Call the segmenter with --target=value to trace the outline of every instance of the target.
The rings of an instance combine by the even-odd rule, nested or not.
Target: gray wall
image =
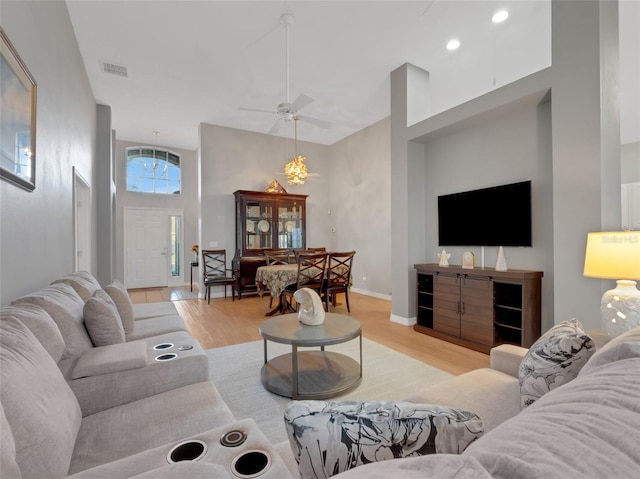
[[[622,145],[621,152],[621,182],[624,183],[640,182],[640,142],[639,142]]]
[[[65,3],[44,1],[16,2],[3,1],[0,6],[0,24],[12,42],[38,84],[36,142],[36,189],[31,193],[0,180],[0,288],[1,304],[6,305],[13,299],[43,286],[55,279],[74,270],[75,260],[72,192],[73,188],[73,166],[91,184],[93,217],[95,218],[95,184],[94,157],[96,130],[96,106],[70,21]],[[91,263],[94,274],[96,266],[95,248]],[[92,241],[95,246],[95,223],[92,229]]]
[[[331,167],[329,171],[329,205],[332,215],[324,217],[329,221],[324,230],[336,229],[326,246],[334,251],[356,251],[353,266],[353,290],[383,298],[391,298],[391,237],[390,212],[391,202],[389,152],[390,148],[390,119],[387,118],[329,147]]]
[[[199,244],[208,246],[210,241],[215,241],[232,257],[235,252],[235,206],[233,192],[237,190],[263,191],[276,178],[289,193],[307,194],[307,246],[326,246],[328,250],[340,251],[355,250],[353,290],[388,298],[391,291],[390,272],[389,197],[389,120],[385,119],[331,146],[298,141],[298,153],[306,157],[309,171],[321,176],[308,178],[304,185],[289,185],[281,173],[285,164],[293,154],[293,145],[290,140],[287,153],[287,139],[269,135],[205,124],[200,124],[201,188],[201,233]]]
[[[533,182],[534,218],[534,247],[530,249],[507,249],[506,254],[509,268],[543,270],[543,328],[572,317],[580,319],[587,328],[600,329],[599,304],[603,288],[612,284],[582,277],[586,232],[620,228],[620,151],[617,85],[617,2],[579,2],[553,1],[553,66],[547,68],[410,127],[406,126],[406,105],[413,100],[407,88],[408,65],[399,68],[391,74],[392,190],[392,231],[394,294],[393,317],[409,323],[415,314],[414,281],[409,271],[415,262],[436,262],[437,244],[433,229],[426,231],[414,223],[434,224],[434,197],[441,191],[451,192],[530,178]],[[420,162],[426,162],[425,181],[420,185],[411,179],[420,172]],[[416,214],[414,205],[426,193],[426,214]],[[484,260],[487,266],[494,266],[496,251],[490,251]],[[459,264],[460,251],[454,249],[453,264]],[[420,243],[427,246],[427,252],[420,248]]]

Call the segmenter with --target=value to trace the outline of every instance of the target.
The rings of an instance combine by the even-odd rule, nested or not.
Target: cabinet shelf
[[[540,336],[541,310],[541,284],[542,272],[519,270],[500,271],[490,268],[477,268],[470,270],[457,266],[441,267],[436,264],[416,264],[417,276],[416,314],[417,320],[416,331],[483,352],[488,353],[492,347],[505,343],[528,347]]]
[[[506,324],[502,323],[496,321],[495,323],[494,321],[495,326],[496,326],[509,329],[516,331],[521,331],[521,328]]]

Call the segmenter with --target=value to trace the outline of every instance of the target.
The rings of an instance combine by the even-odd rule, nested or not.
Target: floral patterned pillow
[[[443,406],[390,401],[359,402],[355,401],[332,402],[320,401],[293,401],[285,408],[284,417],[291,448],[298,464],[302,479],[326,478],[360,465],[382,460],[438,453],[461,453],[472,442],[481,436],[484,430],[482,421],[476,414]]]
[[[521,362],[519,370],[519,378],[521,401],[521,409],[527,407],[551,390],[574,379],[595,351],[595,344],[591,337],[584,331],[580,322],[576,318],[563,322],[553,327],[537,340],[530,348]]]

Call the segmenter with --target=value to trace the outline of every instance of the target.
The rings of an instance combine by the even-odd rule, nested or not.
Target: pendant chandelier
[[[293,119],[294,123],[294,133],[295,137],[294,142],[294,158],[285,165],[284,170],[288,183],[294,185],[300,185],[304,184],[309,175],[306,164],[305,163],[306,157],[297,154],[297,119],[294,115]]]

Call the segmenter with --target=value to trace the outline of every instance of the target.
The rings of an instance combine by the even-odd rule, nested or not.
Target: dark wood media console
[[[507,343],[529,348],[541,335],[541,279],[544,272],[520,270],[497,271],[492,268],[480,268],[468,269],[457,266],[442,267],[436,264],[416,264],[417,276],[417,304],[416,309],[417,323],[413,328],[419,332],[485,353],[495,346]]]

